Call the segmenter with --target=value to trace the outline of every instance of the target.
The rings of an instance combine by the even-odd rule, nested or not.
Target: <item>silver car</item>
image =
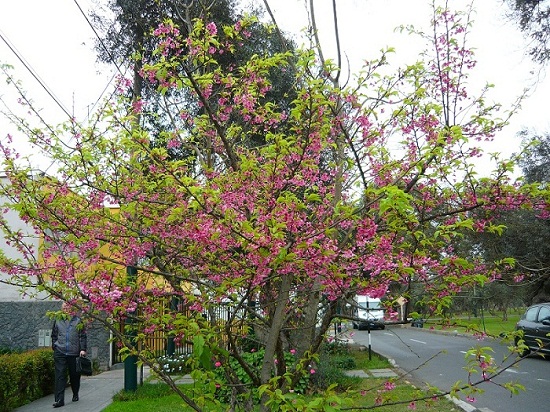
[[[546,303],[536,304],[529,307],[516,325],[516,330],[523,331],[523,340],[528,349],[527,348],[522,351],[521,356],[527,356],[531,351],[543,354],[550,354],[550,302]],[[518,344],[520,338],[516,338],[516,344]]]

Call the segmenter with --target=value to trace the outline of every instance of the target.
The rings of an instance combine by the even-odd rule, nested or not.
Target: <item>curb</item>
[[[464,401],[460,399],[454,398],[449,395],[443,396],[465,412],[494,412],[489,409],[485,408],[481,410]],[[408,373],[399,367],[393,358],[388,358],[388,360],[394,369],[398,370],[398,376],[404,377],[408,375]],[[412,382],[407,382],[412,385],[417,386]]]

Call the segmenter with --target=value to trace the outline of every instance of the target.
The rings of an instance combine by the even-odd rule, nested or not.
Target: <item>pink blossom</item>
[[[135,99],[132,104],[132,108],[134,113],[137,114],[141,113],[143,108],[144,104],[143,100],[139,99]]]
[[[396,386],[394,382],[387,381],[384,385],[385,390],[387,390],[387,391],[395,389]]]
[[[206,29],[210,35],[216,35],[217,33],[217,27],[215,23],[213,22],[211,22],[206,25]]]
[[[515,283],[519,283],[523,281],[525,279],[525,275],[523,274],[519,274],[521,275],[515,275],[513,279]]]

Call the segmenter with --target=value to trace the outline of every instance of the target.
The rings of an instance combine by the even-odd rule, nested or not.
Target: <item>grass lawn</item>
[[[486,314],[482,318],[481,316],[475,317],[459,316],[454,318],[450,324],[446,325],[441,325],[441,323],[438,319],[428,320],[424,325],[425,328],[433,328],[439,330],[443,330],[452,331],[456,330],[463,333],[484,333],[489,336],[497,337],[506,332],[513,332],[516,324],[523,313],[523,310],[518,313],[514,312],[509,314],[507,320],[503,320],[501,314],[495,315]]]
[[[353,350],[347,354],[342,353],[323,355],[319,363],[319,371],[329,383],[337,383],[341,391],[342,407],[366,408],[375,406],[377,402],[391,405],[376,408],[377,411],[387,412],[392,411],[408,411],[412,399],[425,397],[429,394],[425,390],[417,389],[407,381],[395,381],[385,378],[361,378],[347,376],[340,366],[344,365],[351,369],[361,369],[365,370],[387,368],[391,367],[388,361],[374,354],[370,360],[366,351]],[[133,394],[129,394],[122,392],[116,396],[113,403],[104,410],[104,412],[161,412],[192,411],[189,407],[163,383],[146,383]],[[461,411],[454,404],[446,399],[430,400],[414,403],[415,410],[422,412],[438,412]],[[179,387],[194,399],[199,399],[201,392],[201,388],[192,384],[186,384]],[[210,404],[200,405],[204,411],[214,412],[227,410],[226,404],[221,407]]]
[[[426,392],[418,389],[406,383],[400,384],[390,391],[384,391],[384,384],[388,381],[383,379],[363,379],[351,395],[341,395],[344,400],[342,407],[360,407],[365,408],[374,406],[378,396],[384,402],[392,405],[377,407],[376,411],[386,412],[405,411],[411,411],[410,400],[425,396]],[[135,395],[126,400],[116,400],[103,411],[106,412],[159,412],[194,411],[183,403],[182,399],[173,393],[166,385],[158,383],[147,383],[138,389]],[[419,401],[414,404],[415,411],[424,412],[439,412],[462,411],[455,405],[446,399],[439,399],[427,401]],[[201,405],[204,411],[213,412],[220,412],[228,410],[226,406],[219,408],[211,404]],[[199,391],[199,388],[194,388],[190,385],[183,385],[180,387],[190,395],[195,391]]]

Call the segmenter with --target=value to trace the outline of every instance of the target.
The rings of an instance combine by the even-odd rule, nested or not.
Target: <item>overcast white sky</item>
[[[94,33],[80,12],[74,0],[0,0],[2,8],[0,15],[0,32],[18,51],[66,109],[82,120],[100,97],[115,70],[96,63],[93,49]],[[505,105],[514,101],[524,88],[532,85],[539,69],[524,56],[525,43],[520,34],[511,23],[506,21],[501,0],[475,0],[477,10],[476,23],[472,32],[472,46],[476,47],[478,63],[473,82],[495,84],[494,98]],[[430,0],[338,0],[341,43],[344,51],[352,63],[352,70],[358,70],[360,60],[375,57],[379,49],[385,46],[395,46],[400,59],[414,58],[415,50],[406,36],[393,33],[393,29],[400,24],[428,24],[430,15]],[[539,84],[509,128],[503,132],[495,150],[512,151],[516,145],[514,135],[523,127],[533,128],[539,131],[550,130],[547,99],[550,94],[550,80],[546,79]],[[0,39],[0,63],[9,63],[15,66],[15,76],[24,81],[24,86],[43,109],[44,116],[53,123],[64,120],[63,112],[30,75],[9,48]],[[303,0],[271,0],[271,6],[280,25],[287,30],[298,30],[306,24]],[[323,44],[328,55],[332,49],[332,21],[327,19],[332,15],[324,8],[332,2],[319,0],[317,13]],[[3,81],[0,85],[0,96],[8,103],[12,96]],[[78,0],[78,4],[87,12],[92,4],[91,0]],[[0,138],[4,137],[9,129],[0,118]],[[458,8],[470,2],[465,0],[450,0],[453,6]],[[22,150],[26,144],[21,140]]]

